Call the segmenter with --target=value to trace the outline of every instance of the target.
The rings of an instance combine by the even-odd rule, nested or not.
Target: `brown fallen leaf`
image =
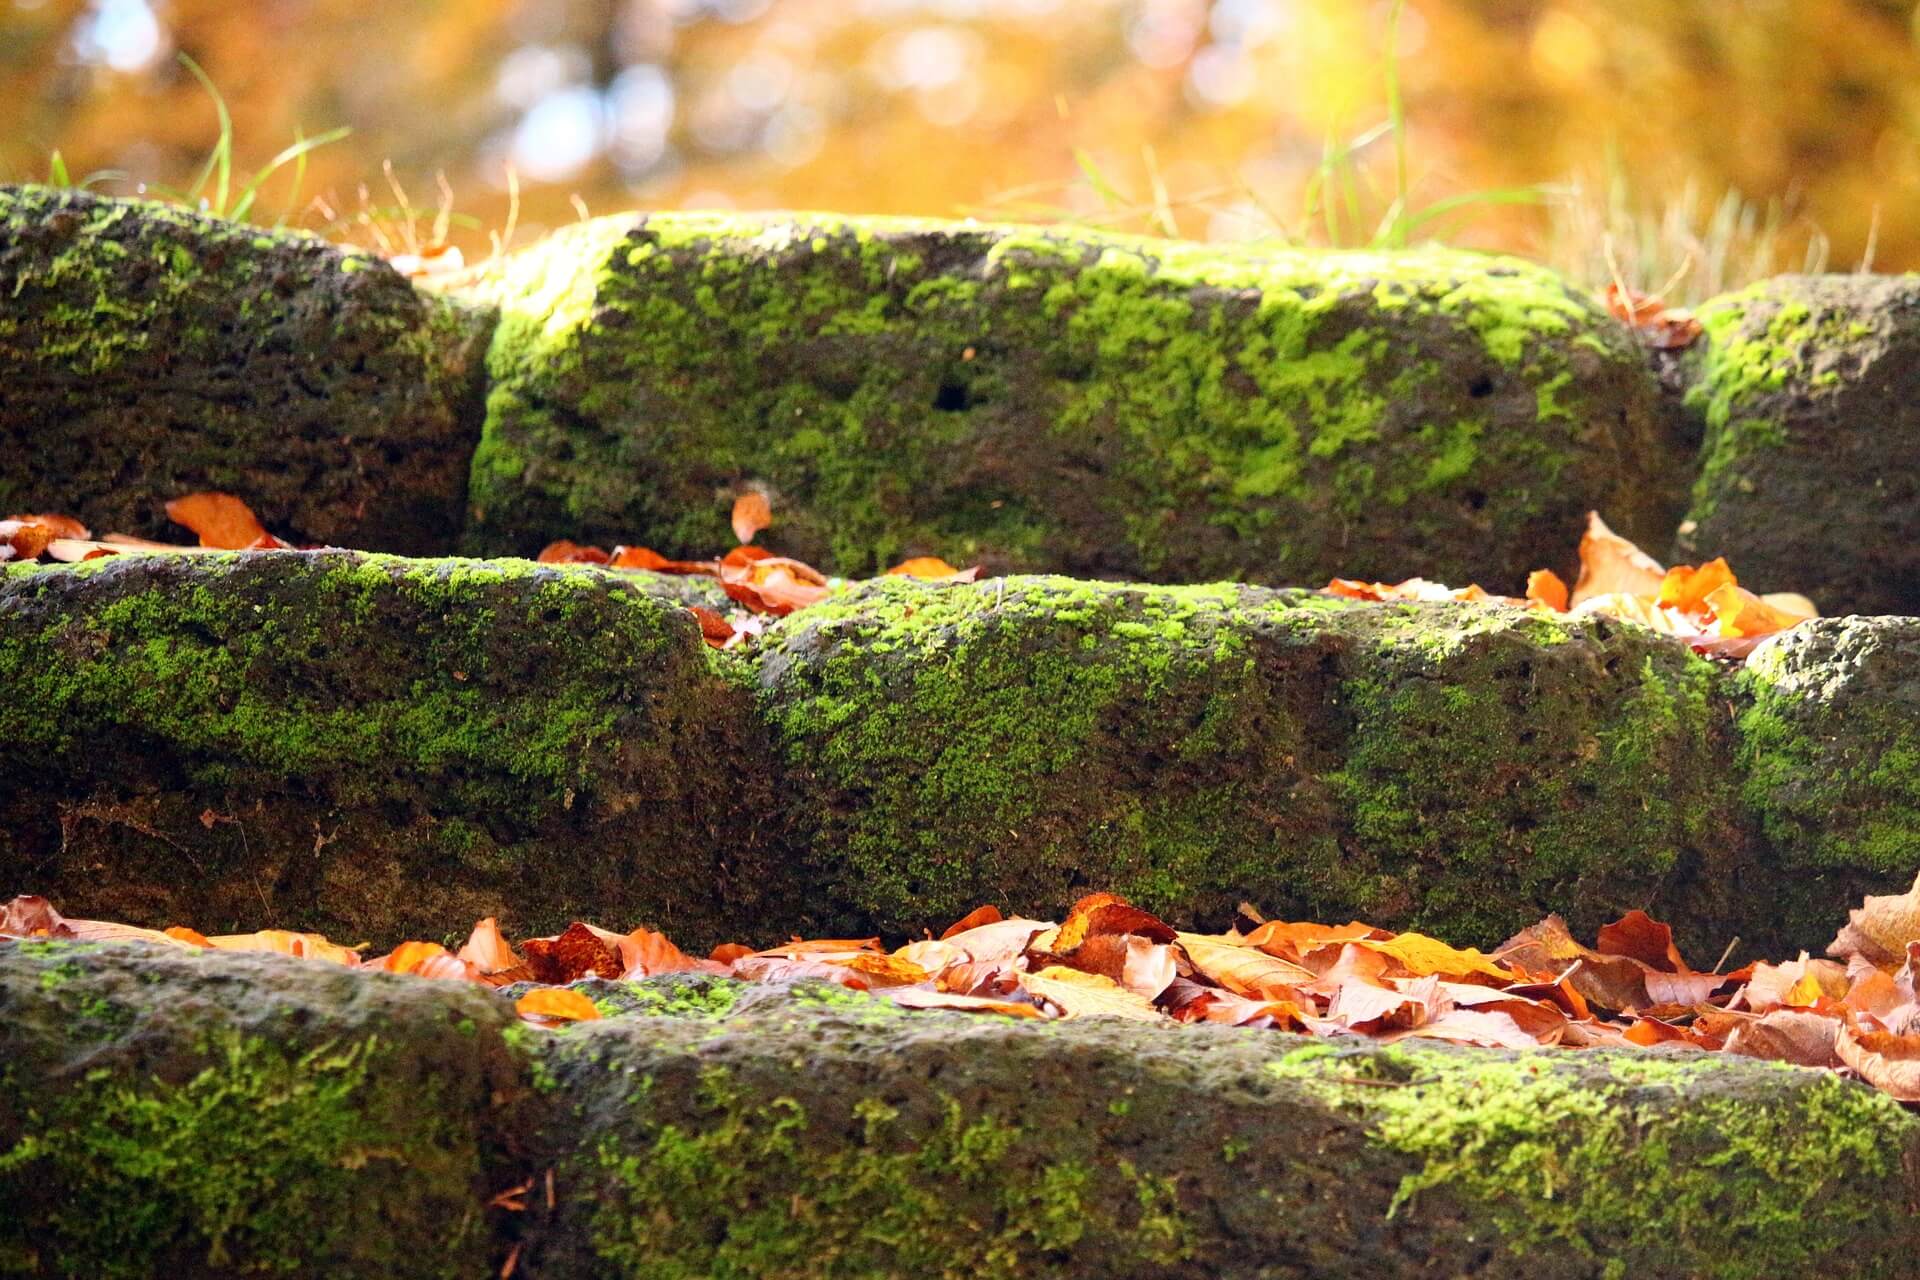
[[[1037,1007],[1029,1003],[932,990],[922,987],[895,987],[881,992],[886,998],[905,1008],[928,1010],[947,1010],[998,1014],[1019,1018],[1039,1018],[1044,1016]]]
[[[1637,597],[1657,597],[1666,575],[1665,568],[1630,541],[1614,533],[1596,512],[1589,512],[1587,529],[1579,545],[1580,571],[1570,597],[1570,605],[1576,608],[1586,601],[1599,596],[1623,595]]]
[[[1113,1017],[1141,1021],[1161,1021],[1164,1017],[1145,998],[1122,987],[1111,979],[1060,966],[1050,966],[1035,973],[1020,973],[1017,979],[1028,994],[1057,1009],[1061,1018],[1090,1017]]]
[[[599,1020],[602,1015],[592,1001],[582,993],[567,987],[544,987],[524,994],[517,999],[515,1005],[516,1012],[526,1019],[564,1022]]]
[[[548,544],[538,553],[536,560],[540,563],[580,563],[606,565],[611,560],[607,552],[599,547],[582,545],[566,540],[558,540]]]
[[[1734,1024],[1724,1040],[1724,1051],[1732,1054],[1787,1062],[1810,1067],[1834,1067],[1840,1065],[1835,1043],[1841,1026],[1839,1018],[1802,1009],[1781,1008]]]
[[[46,898],[36,895],[19,895],[7,902],[0,910],[0,936],[19,938],[70,938],[74,936],[72,928]]]
[[[1834,1045],[1836,1056],[1866,1082],[1901,1102],[1920,1102],[1920,1035],[1898,1035],[1882,1031],[1858,1029],[1842,1021]]]
[[[1867,896],[1861,907],[1851,910],[1848,921],[1827,949],[1827,955],[1842,960],[1857,955],[1880,967],[1891,968],[1904,963],[1909,943],[1920,941],[1920,874],[1904,894]]]
[[[202,492],[171,500],[164,505],[169,520],[186,527],[197,535],[202,546],[227,550],[284,548],[288,545],[272,537],[245,503],[234,495],[218,492]]]
[[[977,565],[962,571],[939,557],[914,557],[900,563],[887,570],[887,576],[906,576],[933,582],[969,582],[977,580],[981,570]]]
[[[621,977],[624,969],[617,947],[618,935],[601,936],[601,932],[582,922],[574,921],[559,935],[549,938],[536,938],[522,943],[520,950],[536,982],[562,986],[589,975],[611,980]]]
[[[743,493],[735,500],[730,517],[732,529],[739,543],[750,544],[756,535],[771,524],[772,518],[770,503],[764,493],[750,490]]]
[[[1293,962],[1281,959],[1251,945],[1238,945],[1203,935],[1181,933],[1177,937],[1178,945],[1188,958],[1195,973],[1222,988],[1240,996],[1259,1001],[1287,1001],[1297,999],[1297,988],[1314,980],[1316,974]]]
[[[207,945],[217,950],[273,952],[298,958],[315,959],[355,967],[362,962],[357,951],[331,942],[321,935],[280,930],[262,930],[250,934],[215,936],[206,938]]]

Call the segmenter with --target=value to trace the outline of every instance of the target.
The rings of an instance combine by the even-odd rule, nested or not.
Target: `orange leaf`
[[[1888,1032],[1859,1030],[1843,1023],[1836,1038],[1834,1049],[1837,1056],[1867,1082],[1901,1102],[1920,1102],[1920,1036],[1892,1034]]]
[[[550,543],[540,551],[536,558],[539,563],[585,563],[606,565],[609,561],[608,553],[599,547],[579,544],[564,539]]]
[[[1540,603],[1556,611],[1564,612],[1569,608],[1570,596],[1568,587],[1562,579],[1550,569],[1534,570],[1529,576],[1525,593],[1527,601]]]
[[[1179,934],[1178,941],[1197,974],[1215,984],[1243,997],[1268,1001],[1294,999],[1296,986],[1313,981],[1314,974],[1298,965],[1271,955],[1252,945],[1234,945],[1201,935]]]
[[[1579,545],[1580,571],[1570,598],[1570,605],[1576,606],[1593,597],[1618,594],[1650,597],[1657,594],[1665,577],[1664,567],[1630,541],[1614,533],[1596,512],[1589,512],[1587,529]]]
[[[78,520],[67,515],[42,513],[13,515],[8,516],[5,520],[43,525],[51,530],[55,538],[85,540],[91,537],[90,530]]]
[[[1631,957],[1654,969],[1672,973],[1690,972],[1673,944],[1671,928],[1635,908],[1616,921],[1598,930],[1596,950],[1601,954]]]
[[[918,987],[897,987],[885,992],[886,997],[902,1007],[914,1009],[937,1010],[951,1010],[1000,1014],[1020,1018],[1038,1018],[1043,1016],[1040,1010],[1034,1005],[965,994],[933,991]]]
[[[939,557],[913,557],[887,570],[888,576],[907,576],[930,581],[947,581],[968,582],[976,580],[980,572],[979,565],[962,571]]]
[[[622,977],[628,979],[698,969],[701,963],[683,952],[662,934],[638,927],[616,944],[623,967]]]
[[[1757,637],[1770,635],[1794,626],[1805,619],[1769,604],[1745,589],[1729,584],[1717,588],[1707,596],[1706,603],[1713,610],[1721,636],[1729,637]]]
[[[1035,973],[1020,973],[1017,978],[1029,994],[1057,1008],[1063,1018],[1084,1016],[1111,1017],[1147,1021],[1160,1021],[1162,1016],[1145,998],[1108,978],[1060,966],[1052,966]]]
[[[1708,597],[1721,588],[1737,585],[1725,557],[1720,557],[1697,569],[1687,566],[1676,566],[1668,571],[1659,588],[1658,603],[1663,606],[1673,607],[1689,613],[1698,613],[1707,608]]]
[[[295,957],[324,960],[350,966],[358,966],[361,961],[359,954],[352,949],[332,943],[321,935],[280,930],[263,930],[251,934],[208,937],[207,945],[219,950],[274,952]]]
[[[448,955],[447,949],[439,943],[420,941],[405,941],[390,954],[376,963],[370,963],[370,967],[376,967],[388,972],[403,974],[417,971],[429,960],[435,957]]]
[[[202,492],[169,501],[164,506],[169,519],[188,528],[197,535],[202,546],[233,550],[248,549],[269,535],[250,508],[235,496],[218,492]]]
[[[732,527],[738,541],[743,544],[751,543],[756,534],[769,526],[772,520],[771,507],[765,495],[757,491],[749,491],[740,495],[735,501],[731,516]]]
[[[983,905],[953,924],[940,935],[942,941],[950,939],[956,935],[981,926],[997,923],[1004,919],[1002,912],[994,905]]]
[[[1477,975],[1510,981],[1518,977],[1513,971],[1475,949],[1457,949],[1425,935],[1407,932],[1385,941],[1361,940],[1351,944],[1377,952],[1394,960],[1411,976],[1418,977],[1435,974],[1455,978]]]
[[[580,992],[564,987],[547,987],[525,993],[515,1003],[516,1012],[525,1017],[569,1021],[584,1021],[597,1020],[602,1016],[592,1001]]]
[[[723,616],[713,610],[700,606],[686,606],[698,621],[704,641],[716,647],[723,647],[734,638],[735,632],[733,625]]]

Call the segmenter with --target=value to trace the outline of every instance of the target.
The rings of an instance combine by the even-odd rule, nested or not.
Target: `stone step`
[[[153,202],[95,197],[77,190],[0,186],[0,467],[0,508],[71,513],[99,530],[162,538],[179,535],[163,514],[164,501],[207,488],[242,494],[286,539],[409,553],[448,549],[459,532],[471,450],[476,438],[491,314],[414,288],[379,258],[300,233],[273,233]]]
[[[1634,625],[1475,605],[1371,604],[1242,586],[1158,587],[1025,577],[938,586],[897,578],[849,588],[778,623],[744,653],[711,651],[683,608],[686,581],[520,561],[414,561],[341,552],[270,552],[12,567],[0,581],[0,732],[15,760],[0,784],[0,859],[9,892],[42,892],[71,914],[240,932],[267,923],[382,944],[443,936],[493,914],[519,934],[553,933],[575,918],[659,927],[693,948],[740,936],[917,936],[983,903],[1046,917],[1093,889],[1114,890],[1177,922],[1223,926],[1242,899],[1279,918],[1368,921],[1486,947],[1553,911],[1584,933],[1636,906],[1672,920],[1689,955],[1711,961],[1737,934],[1749,956],[1821,948],[1864,893],[1904,889],[1920,860],[1917,809],[1920,621],[1888,618],[1819,620],[1767,642],[1744,669],[1717,665]]]
[[[652,214],[601,219],[559,232],[470,293],[499,306],[486,423],[474,462],[468,548],[530,555],[556,534],[695,552],[726,545],[724,495],[750,483],[773,495],[783,550],[848,576],[877,572],[909,554],[935,554],[1006,570],[1193,582],[1222,578],[1315,585],[1336,574],[1403,577],[1412,554],[1430,577],[1523,581],[1544,547],[1570,548],[1589,508],[1662,546],[1673,526],[1685,473],[1640,347],[1590,299],[1543,270],[1516,260],[1434,251],[1390,255],[1195,245],[1089,232],[877,218]]]
[[[511,1274],[538,1277],[802,1277],[1047,1276],[1227,1280],[1452,1277],[1683,1280],[1822,1275],[1838,1280],[1907,1275],[1920,1232],[1908,1207],[1920,1190],[1920,1123],[1891,1100],[1832,1074],[1719,1056],[1588,1050],[1526,1053],[1326,1043],[1273,1032],[1082,1019],[1048,1023],[900,1009],[883,999],[816,983],[766,987],[698,977],[581,985],[611,1016],[553,1033],[520,1024],[507,997],[476,986],[357,972],[317,962],[141,946],[0,942],[0,1264],[12,1274],[63,1276],[381,1275],[397,1280]]]

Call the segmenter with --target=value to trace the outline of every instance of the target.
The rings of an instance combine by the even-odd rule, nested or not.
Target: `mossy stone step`
[[[1342,574],[1519,583],[1547,548],[1572,548],[1588,508],[1660,546],[1669,536],[1685,484],[1684,459],[1672,450],[1655,381],[1627,330],[1551,273],[1518,261],[1447,252],[1327,253],[1161,241],[1080,230],[879,218],[649,214],[605,218],[567,229],[506,262],[470,294],[502,312],[490,354],[486,426],[473,464],[469,548],[528,555],[550,536],[641,542],[669,553],[704,554],[725,543],[727,500],[749,486],[773,495],[776,546],[845,575],[870,573],[912,553],[993,567],[1188,582],[1227,577],[1296,585]]]
[[[1761,589],[1807,592],[1828,613],[1920,614],[1920,376],[1920,276],[1781,276],[1715,301],[1700,311],[1707,337],[1687,358],[1690,408],[1703,422],[1704,436],[1693,500],[1675,546],[1675,558],[1694,563],[1721,554],[1729,557],[1743,579]]]
[[[914,936],[985,903],[1044,917],[1094,889],[1114,890],[1178,922],[1224,926],[1242,900],[1286,919],[1364,920],[1487,947],[1553,911],[1584,933],[1636,906],[1671,919],[1688,954],[1710,960],[1737,934],[1751,955],[1820,948],[1863,894],[1903,889],[1920,860],[1920,758],[1911,739],[1920,648],[1911,619],[1823,620],[1767,642],[1745,670],[1719,667],[1633,624],[1472,605],[1369,604],[1247,586],[1160,587],[1025,577],[936,586],[897,578],[847,586],[736,652],[709,650],[681,602],[687,581],[522,561],[406,560],[336,551],[121,557],[0,572],[0,733],[17,761],[0,780],[0,876],[8,892],[43,892],[71,913],[222,932],[282,924],[380,944],[443,936],[492,914],[520,933],[556,932],[572,918],[658,926],[693,948],[741,936]]]
[[[1724,747],[1729,721],[1714,667],[1668,639],[1607,619],[1562,620],[1502,607],[1372,604],[1234,586],[1155,588],[1038,577],[939,587],[889,579],[795,615],[767,636],[755,659],[797,807],[808,881],[845,912],[822,927],[907,934],[989,900],[1052,913],[1098,887],[1179,918],[1225,922],[1243,899],[1282,919],[1380,920],[1486,946],[1556,910],[1587,931],[1636,906],[1659,910],[1713,955],[1733,936],[1773,943],[1772,908],[1728,900],[1725,886],[1767,877],[1742,826]]]
[[[414,553],[450,550],[460,528],[469,455],[474,444],[490,312],[416,290],[382,259],[302,233],[277,233],[148,201],[103,198],[68,189],[0,185],[0,511],[66,511],[101,531],[177,537],[162,508],[168,498],[210,488],[240,494],[275,532],[288,539]]]
[[[1907,1275],[1920,1232],[1906,1206],[1920,1190],[1920,1123],[1884,1096],[1830,1074],[1733,1058],[1591,1051],[1531,1053],[1329,1044],[1271,1032],[1082,1020],[1042,1024],[952,1013],[906,1013],[881,999],[811,983],[769,988],[706,978],[581,985],[611,1016],[552,1034],[517,1025],[505,997],[460,984],[352,972],[316,962],[143,947],[0,942],[0,1254],[0,1263],[25,1276],[213,1277],[262,1271],[434,1278],[497,1274],[511,1252],[524,1275],[853,1279],[973,1275],[1248,1280],[1278,1276],[1743,1280],[1815,1274],[1850,1280]]]
[[[487,914],[537,932],[581,916],[647,917],[699,944],[782,880],[756,824],[772,803],[767,753],[747,682],[717,665],[692,615],[642,577],[525,562],[417,561],[334,552],[270,552],[200,556],[120,556],[76,566],[13,567],[0,577],[0,729],[13,761],[0,784],[0,877],[12,892],[44,892],[75,914],[193,924],[209,932],[296,922],[349,941],[441,936]]]

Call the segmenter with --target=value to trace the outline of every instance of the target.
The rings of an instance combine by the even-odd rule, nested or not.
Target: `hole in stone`
[[[970,408],[973,402],[968,386],[953,380],[944,380],[940,386],[935,397],[934,406],[936,410],[947,412],[959,412]]]
[[[1474,490],[1466,493],[1466,500],[1471,509],[1477,511],[1484,509],[1488,500],[1488,495],[1482,491]]]
[[[1492,378],[1483,374],[1475,378],[1468,386],[1469,394],[1474,398],[1483,398],[1493,393],[1494,385]]]

